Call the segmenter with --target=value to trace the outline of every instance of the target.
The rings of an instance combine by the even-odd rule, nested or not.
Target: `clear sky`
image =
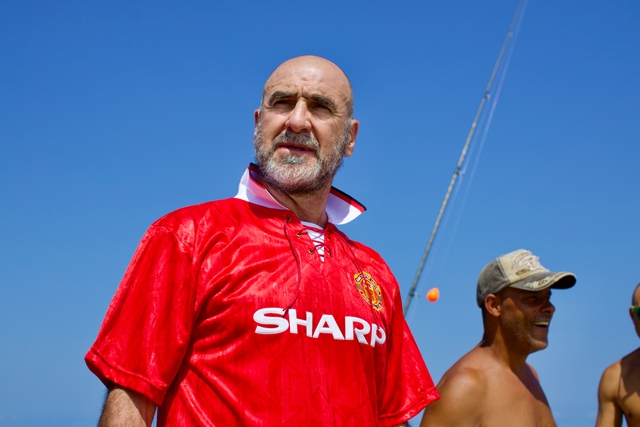
[[[105,388],[84,366],[83,356],[94,339],[111,298],[142,234],[155,219],[179,207],[234,195],[243,170],[252,159],[253,110],[258,106],[264,80],[279,63],[298,54],[319,54],[339,64],[351,78],[355,93],[355,115],[361,124],[354,156],[346,161],[334,184],[366,205],[369,211],[342,230],[379,251],[394,271],[406,295],[518,0],[395,2],[319,2],[34,2],[0,1],[0,326],[0,426],[86,426],[96,422]],[[603,368],[640,345],[627,313],[633,288],[640,280],[639,173],[640,145],[640,3],[635,0],[530,0],[492,123],[474,175],[467,173],[435,245],[408,320],[435,381],[482,337],[480,312],[475,303],[475,283],[480,269],[495,256],[520,248],[531,249],[549,269],[575,272],[579,283],[571,290],[553,292],[556,309],[547,349],[531,356],[560,427],[591,425],[595,420],[597,384]],[[431,305],[423,296],[434,285],[441,289],[441,300]]]

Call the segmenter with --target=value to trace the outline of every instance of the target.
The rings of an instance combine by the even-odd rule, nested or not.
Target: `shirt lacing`
[[[314,245],[313,248],[308,250],[311,254],[317,251],[323,263],[325,253],[330,257],[332,257],[330,250],[325,244],[325,230],[314,224],[306,222],[301,222],[305,230],[306,230]],[[291,302],[283,312],[283,316],[291,309],[297,300],[300,292],[302,276],[301,258],[293,243],[291,233],[287,225],[291,222],[291,217],[287,217],[284,223],[284,232],[296,263],[297,271],[297,282],[295,295]],[[350,255],[350,259],[358,272],[362,272],[352,248],[350,244],[338,233],[331,233],[338,237],[338,241],[344,252]],[[295,234],[300,238],[302,232]]]

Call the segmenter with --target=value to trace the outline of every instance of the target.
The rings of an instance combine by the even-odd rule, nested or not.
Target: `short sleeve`
[[[399,292],[394,300],[394,310],[389,344],[388,349],[386,379],[385,386],[380,404],[380,413],[379,417],[381,426],[395,426],[403,423],[414,417],[426,406],[440,397],[437,391],[416,343],[402,314],[402,306]]]
[[[139,245],[110,305],[96,340],[85,357],[88,368],[107,385],[116,384],[139,392],[155,403],[160,405],[181,364],[186,351],[193,326],[196,289],[192,251],[171,232],[163,227],[154,225],[147,232]]]

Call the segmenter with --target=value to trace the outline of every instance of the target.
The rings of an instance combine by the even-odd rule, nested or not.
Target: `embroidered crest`
[[[364,300],[368,303],[370,303],[375,310],[379,311],[383,309],[381,290],[379,286],[371,276],[369,273],[363,271],[354,275],[354,279],[357,288]]]

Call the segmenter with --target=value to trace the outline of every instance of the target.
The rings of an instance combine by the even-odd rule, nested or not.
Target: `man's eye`
[[[324,114],[322,115],[330,113],[332,111],[331,108],[325,105],[321,104],[317,104],[313,106],[312,109],[319,113]]]

